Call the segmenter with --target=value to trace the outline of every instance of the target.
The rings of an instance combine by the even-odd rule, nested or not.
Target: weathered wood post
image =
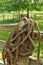
[[[21,57],[19,60],[19,61],[18,65],[29,65],[29,58],[27,57]]]

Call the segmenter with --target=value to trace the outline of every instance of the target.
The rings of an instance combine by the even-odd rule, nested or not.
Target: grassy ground
[[[4,21],[0,20],[0,24],[11,24],[19,22],[18,21],[18,19],[16,17],[13,21],[13,19],[5,20]]]
[[[38,23],[41,31],[43,31],[43,22],[40,22]]]
[[[0,40],[7,40],[11,32],[10,30],[0,30]],[[37,53],[38,41],[34,41],[34,47],[33,56],[35,56],[36,58],[37,54]],[[41,47],[40,58],[43,58],[43,41],[41,41]],[[42,31],[43,31],[43,22],[39,22],[39,26]],[[2,50],[0,50],[0,59],[2,59]]]
[[[33,55],[31,56],[37,57],[38,49],[38,41],[35,41],[34,39],[34,48]],[[40,48],[40,58],[42,58],[43,60],[43,41],[41,41]]]
[[[9,36],[11,31],[9,30],[0,30],[0,40],[7,40]]]

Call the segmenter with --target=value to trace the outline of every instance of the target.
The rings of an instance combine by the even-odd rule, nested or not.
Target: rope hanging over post
[[[17,65],[18,63],[19,57],[24,57],[32,55],[33,49],[34,51],[33,38],[32,40],[34,32],[34,27],[36,26],[38,30],[39,34],[39,37],[40,35],[40,31],[38,26],[36,22],[31,19],[28,19],[25,17],[20,20],[20,21],[17,25],[16,27],[15,25],[15,27],[11,34],[10,35],[10,36],[7,42],[6,43],[2,53],[2,56],[4,64],[4,65],[8,64],[6,65],[13,65],[11,64],[15,65],[13,64]],[[37,59],[39,60],[40,46],[40,37],[39,38],[39,43],[38,47],[39,45],[38,50],[38,58]],[[38,63],[39,65],[39,62]]]

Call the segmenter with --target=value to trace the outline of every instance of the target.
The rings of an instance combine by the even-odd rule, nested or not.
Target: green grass
[[[0,24],[14,24],[18,22],[18,19],[16,17],[13,21],[13,19],[5,20],[4,21],[0,20]]]
[[[8,30],[0,30],[0,40],[7,40],[10,34],[10,31]]]
[[[41,23],[42,21],[43,23],[43,20],[36,20],[36,21]]]
[[[34,41],[34,48],[33,55],[31,56],[37,57],[38,49],[38,41]],[[40,58],[42,58],[43,60],[43,41],[41,41],[40,48]]]
[[[43,31],[43,20],[36,20],[38,24],[41,31]]]
[[[41,31],[43,31],[43,22],[39,22],[39,26]]]

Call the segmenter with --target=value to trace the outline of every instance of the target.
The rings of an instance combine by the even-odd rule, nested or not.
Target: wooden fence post
[[[4,20],[4,13],[3,15],[3,22]]]
[[[14,13],[13,15],[13,21],[14,19]]]

